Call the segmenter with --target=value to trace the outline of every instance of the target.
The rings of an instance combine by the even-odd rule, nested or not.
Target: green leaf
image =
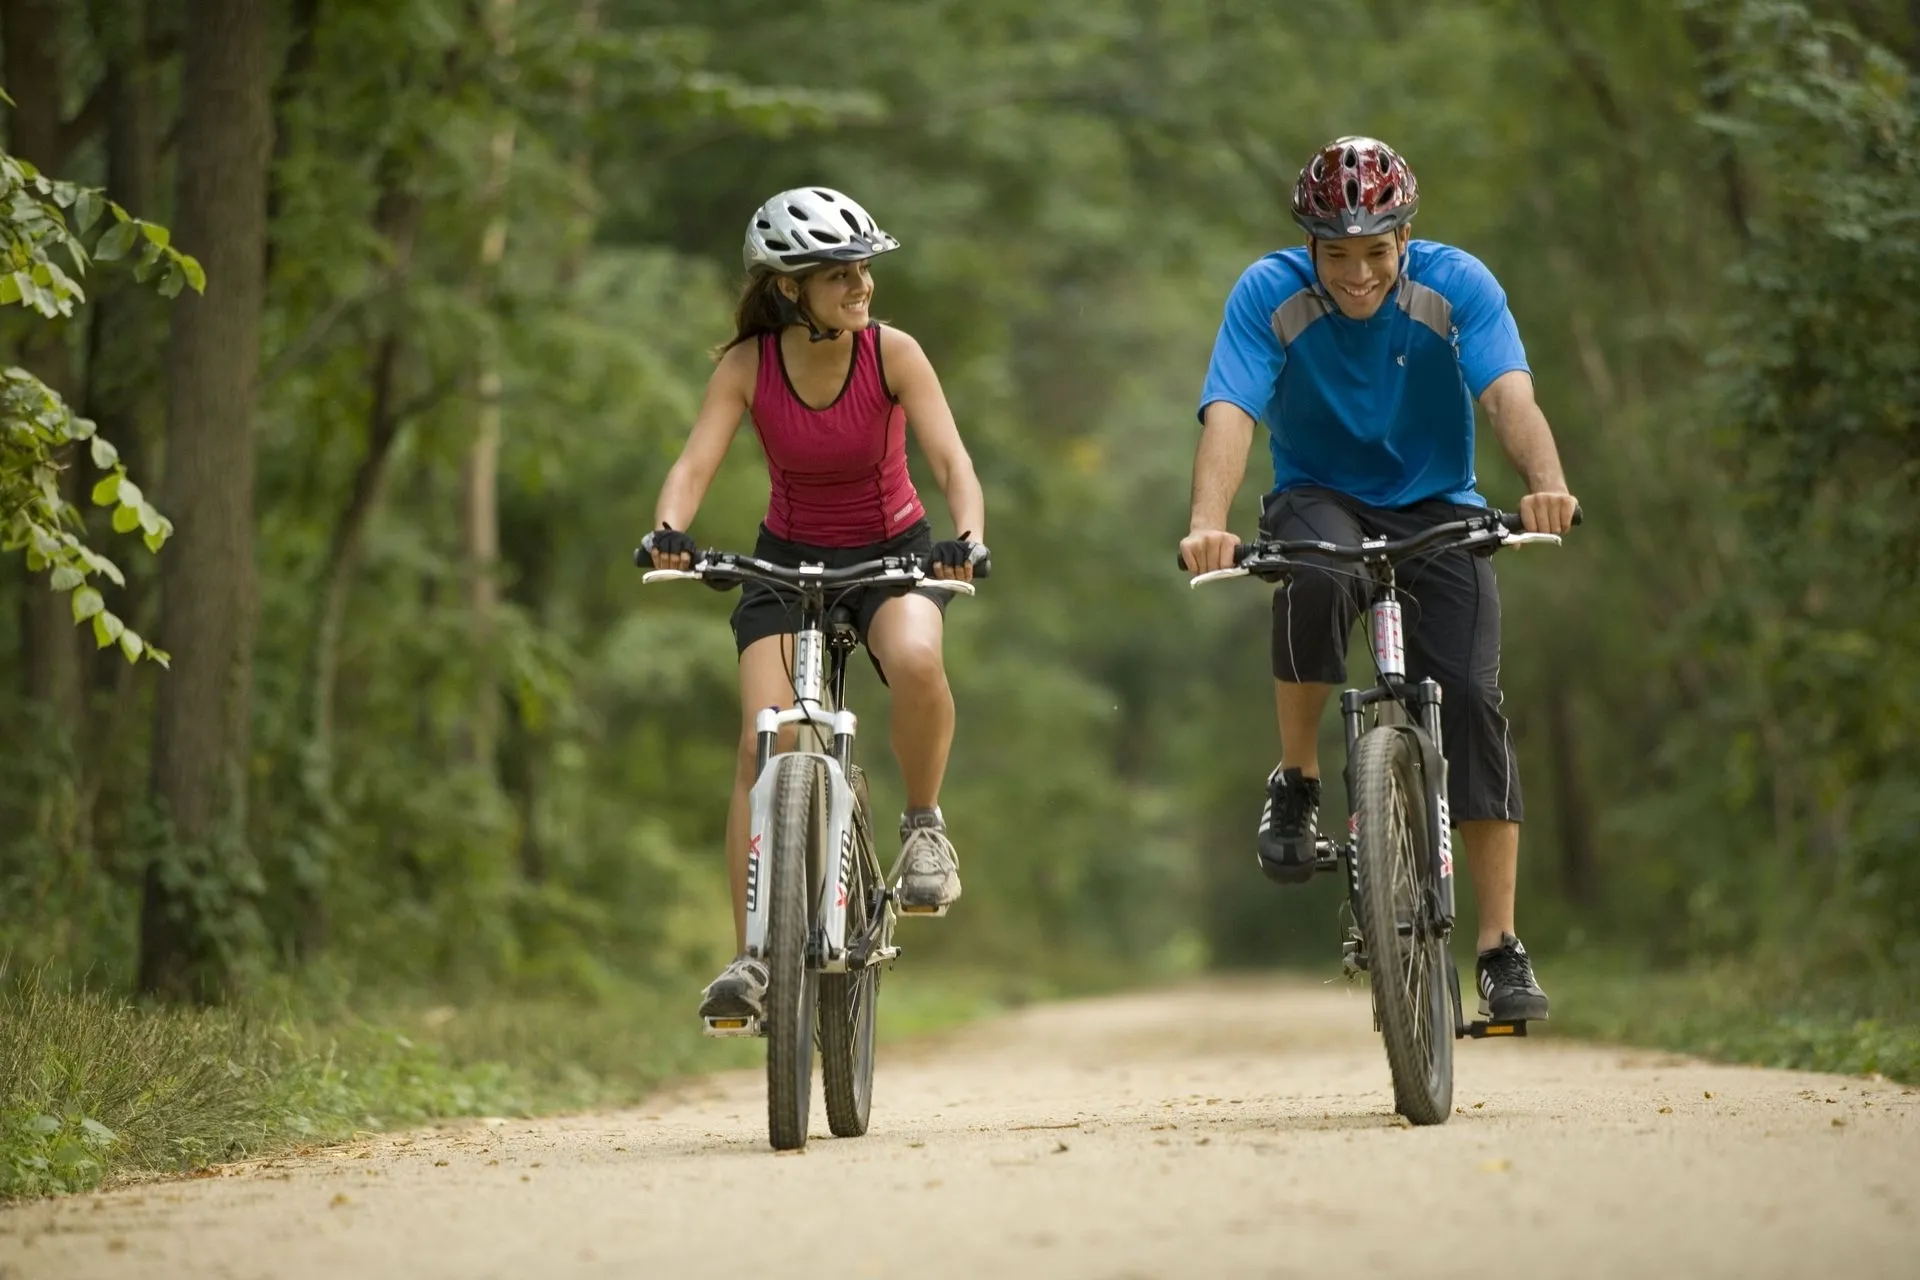
[[[179,259],[179,265],[186,275],[189,284],[196,293],[204,293],[206,282],[205,272],[200,263],[193,256],[181,255]]]
[[[84,584],[85,576],[80,570],[70,565],[60,565],[54,567],[51,575],[50,586],[54,592],[68,592]]]
[[[78,233],[84,233],[97,221],[103,211],[103,206],[97,193],[90,190],[82,190],[75,204],[73,216],[74,230]]]
[[[169,269],[158,289],[161,296],[170,299],[177,297],[181,292],[186,282],[185,273],[176,266]]]
[[[58,1132],[63,1128],[63,1124],[59,1117],[47,1114],[41,1114],[34,1117],[27,1125],[30,1132],[42,1135],[50,1135]]]
[[[123,502],[114,512],[111,522],[113,530],[118,533],[129,533],[140,526],[139,507],[128,505]]]
[[[143,540],[149,551],[156,553],[160,551],[170,535],[171,529],[167,528],[157,532],[150,532],[143,535]]]
[[[18,283],[11,274],[0,275],[0,305],[12,305],[21,302],[21,295]]]
[[[99,591],[91,587],[83,587],[73,593],[72,602],[73,617],[76,623],[84,621],[101,613],[105,608],[104,601]]]
[[[90,447],[91,458],[96,468],[104,471],[112,469],[118,464],[119,458],[117,448],[103,437],[96,434],[92,439]],[[98,485],[96,485],[94,502],[98,505],[105,505],[98,496]],[[106,501],[111,502],[112,497]]]
[[[120,489],[125,477],[123,472],[117,471],[102,478],[93,488],[91,497],[94,505],[105,506],[114,505],[119,499]],[[100,463],[98,447],[105,442],[96,438],[95,447],[95,460],[98,465],[109,465]],[[109,451],[113,447],[108,445]]]
[[[164,669],[170,669],[170,653],[149,645],[146,651],[148,657],[159,664]]]
[[[97,649],[103,649],[117,642],[126,630],[125,623],[110,611],[104,611],[93,616],[93,629]]]
[[[118,1140],[117,1134],[106,1126],[89,1117],[83,1119],[81,1123],[81,1129],[86,1136],[101,1144],[111,1144]],[[134,640],[138,642],[138,637],[134,635]]]
[[[131,630],[125,630],[121,636],[119,642],[123,653],[129,661],[138,661],[145,649],[144,641],[137,633]]]
[[[110,261],[124,257],[134,244],[139,233],[138,224],[132,221],[125,221],[106,232],[95,246],[94,254],[95,260]]]
[[[170,242],[170,233],[166,227],[150,222],[143,222],[139,224],[146,237],[153,245],[164,249]]]
[[[118,501],[125,505],[137,506],[144,501],[144,494],[123,472],[118,491]]]

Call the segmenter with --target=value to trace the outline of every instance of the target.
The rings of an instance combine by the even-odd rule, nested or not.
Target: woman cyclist
[[[656,568],[688,568],[696,548],[688,529],[745,414],[751,418],[769,464],[770,500],[754,554],[776,564],[822,563],[834,568],[896,553],[932,554],[935,577],[969,580],[985,557],[983,493],[934,370],[914,338],[870,319],[874,284],[867,261],[899,246],[859,204],[832,189],[808,187],[781,192],[759,208],[749,222],[742,251],[748,277],[736,308],[734,336],[722,349],[692,430],[658,497],[653,530],[644,543]],[[961,896],[956,856],[937,803],[955,723],[942,652],[945,591],[870,588],[849,599],[860,634],[893,697],[892,742],[908,795],[902,822],[902,906],[945,907]],[[734,901],[736,957],[705,990],[700,1012],[706,1018],[761,1017],[768,976],[765,966],[743,952],[749,797],[756,764],[754,717],[760,708],[790,706],[796,613],[785,598],[764,585],[747,584],[731,618],[739,656],[742,728],[726,838]],[[960,534],[938,544],[908,471],[905,431],[910,423]]]

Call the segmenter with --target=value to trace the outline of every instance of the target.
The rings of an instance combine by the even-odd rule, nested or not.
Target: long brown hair
[[[768,333],[778,334],[799,318],[797,312],[805,303],[787,300],[778,288],[781,275],[762,267],[754,267],[748,276],[736,304],[734,320],[734,337],[714,350],[713,357],[718,360],[734,347]],[[809,271],[792,277],[800,284],[804,299],[804,282]]]

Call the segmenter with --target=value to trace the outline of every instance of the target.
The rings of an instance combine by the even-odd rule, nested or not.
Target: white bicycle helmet
[[[749,271],[759,266],[782,274],[812,264],[834,261],[861,261],[898,248],[900,242],[884,231],[860,205],[843,194],[825,187],[803,187],[781,192],[762,205],[751,218],[743,245],[743,262]]]

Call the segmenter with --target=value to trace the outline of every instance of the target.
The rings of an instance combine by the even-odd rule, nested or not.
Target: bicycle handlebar
[[[649,570],[642,581],[699,580],[713,586],[732,587],[755,581],[786,588],[850,589],[864,586],[905,585],[972,595],[973,584],[964,580],[933,577],[934,560],[929,554],[913,553],[882,557],[834,569],[807,563],[796,567],[777,564],[746,555],[709,549],[696,556],[688,570]],[[644,549],[635,549],[635,564],[643,568],[650,564],[650,554]],[[975,578],[990,576],[990,560],[975,566]]]
[[[1511,538],[1534,536],[1527,533],[1522,515],[1490,508],[1486,513],[1436,525],[1400,540],[1367,540],[1358,545],[1348,546],[1317,539],[1262,541],[1237,544],[1233,555],[1236,568],[1251,560],[1285,561],[1300,555],[1314,555],[1333,560],[1360,561],[1379,560],[1396,561],[1428,549],[1451,538],[1459,539],[1458,545],[1467,546],[1479,541],[1505,542]],[[1577,504],[1571,523],[1577,526],[1583,522],[1583,511]],[[1177,551],[1177,567],[1193,573]]]

